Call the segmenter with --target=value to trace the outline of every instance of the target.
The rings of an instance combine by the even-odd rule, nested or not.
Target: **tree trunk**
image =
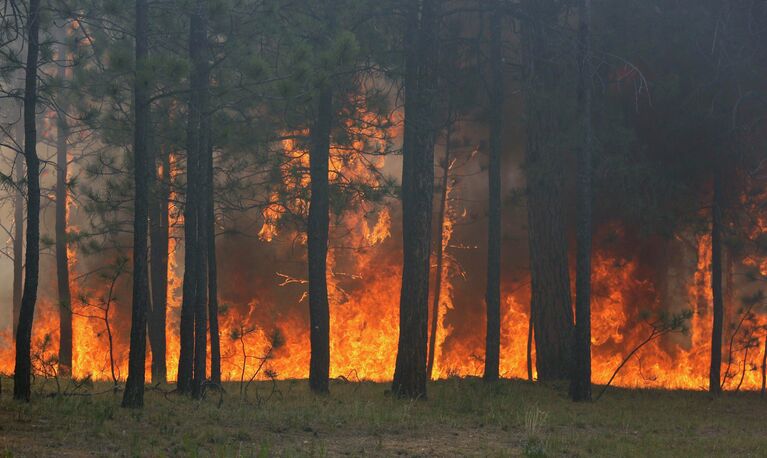
[[[208,150],[208,137],[209,121],[207,111],[209,69],[207,61],[207,4],[205,0],[198,0],[190,17],[189,57],[192,65],[190,72],[190,91],[187,138],[187,185],[184,215],[185,219],[185,265],[180,333],[181,341],[177,387],[182,393],[191,393],[193,397],[201,396],[202,385],[205,379],[207,340],[207,257],[206,221],[205,214],[207,198],[204,169],[205,154]]]
[[[447,209],[447,204],[450,164],[450,160],[452,133],[452,127],[450,124],[447,131],[446,140],[445,155],[443,162],[438,215],[438,223],[437,240],[435,246],[436,254],[435,280],[432,304],[432,309],[431,326],[429,336],[427,367],[427,376],[430,381],[432,378],[436,349],[436,335],[438,330],[439,312],[441,300],[441,295],[444,264],[444,222]]]
[[[207,294],[208,282],[207,250],[208,234],[207,201],[209,193],[205,168],[209,151],[210,120],[208,103],[209,69],[207,52],[208,46],[207,39],[207,0],[197,0],[190,24],[190,55],[193,73],[191,79],[192,105],[196,105],[196,116],[189,120],[196,123],[196,133],[192,133],[193,138],[190,147],[190,154],[194,151],[194,158],[190,166],[195,167],[194,176],[197,180],[188,182],[196,189],[187,205],[194,207],[196,214],[196,223],[197,251],[194,255],[194,259],[197,264],[195,268],[194,325],[194,362],[192,396],[196,399],[201,398],[206,377],[207,349],[207,318],[208,298]]]
[[[498,0],[491,21],[490,63],[491,67],[490,110],[490,126],[488,180],[489,197],[488,212],[488,226],[486,304],[487,309],[486,346],[484,377],[485,381],[496,381],[499,377],[501,320],[500,278],[501,268],[501,161],[503,125],[504,80],[503,75],[502,40],[502,16]]]
[[[26,68],[24,98],[24,151],[27,173],[27,214],[25,276],[16,337],[16,351],[14,381],[14,399],[29,401],[31,392],[31,335],[37,296],[39,267],[40,211],[40,164],[36,148],[37,136],[36,127],[37,73],[39,49],[40,0],[30,0],[29,6]]]
[[[192,165],[194,156],[192,142],[188,142],[187,157],[187,182],[186,201],[184,209],[184,269],[180,318],[180,351],[177,374],[177,390],[182,393],[188,394],[192,392],[193,370],[194,366],[195,306],[197,294],[196,275],[197,264],[196,259],[199,251],[197,229],[197,212],[194,206],[193,194],[195,186],[192,185],[195,167]],[[192,120],[195,115],[190,103],[189,137],[193,137],[192,130],[196,130]]]
[[[162,147],[158,163],[160,173],[155,175],[154,186],[154,193],[150,202],[150,260],[152,307],[148,329],[152,355],[151,370],[153,383],[165,383],[167,379],[166,350],[167,349],[166,330],[169,254],[169,209],[170,187],[170,160],[168,151]]]
[[[435,129],[433,125],[435,90],[434,62],[436,57],[438,2],[434,0],[412,1],[408,13],[405,41],[406,45],[405,82],[405,118],[403,150],[402,202],[403,208],[403,246],[404,256],[400,303],[400,322],[398,348],[392,391],[400,396],[426,399],[426,373],[431,226],[434,184],[434,166],[433,162]]]
[[[17,188],[14,194],[14,217],[13,260],[13,333],[14,337],[17,331],[22,298],[23,276],[23,269],[24,265],[23,258],[24,234],[24,195],[22,191],[22,185],[24,173],[24,163],[18,156],[14,162],[14,183]],[[21,134],[15,141],[21,142]]]
[[[136,0],[135,47],[136,76],[134,86],[134,108],[135,116],[134,139],[134,186],[133,259],[132,308],[128,375],[122,405],[127,408],[143,408],[145,377],[147,314],[149,306],[148,251],[148,220],[150,167],[147,140],[149,126],[150,94],[150,81],[144,76],[148,57],[148,0]]]
[[[522,31],[527,75],[526,87],[527,135],[526,161],[527,181],[528,237],[530,257],[531,287],[531,309],[534,320],[534,335],[536,354],[536,367],[539,380],[567,380],[570,376],[573,317],[570,290],[567,244],[562,203],[563,175],[562,156],[556,141],[549,138],[559,131],[556,109],[549,100],[557,90],[558,70],[550,58],[549,29],[547,25],[558,18],[559,6],[558,2],[530,0],[526,4],[529,14]]]
[[[216,240],[215,227],[215,203],[214,199],[215,191],[212,138],[209,141],[206,167],[208,192],[206,202],[207,206],[206,213],[207,218],[208,280],[208,310],[211,356],[211,381],[215,384],[221,384],[221,364],[220,335],[218,319],[217,272]]]
[[[57,134],[56,147],[57,167],[55,225],[56,264],[60,320],[59,353],[58,358],[59,374],[63,376],[72,376],[72,317],[69,262],[67,248],[68,244],[67,237],[67,212],[68,192],[67,188],[68,162],[67,158],[69,129],[66,117],[66,103],[60,103],[59,108],[62,112],[57,113]],[[66,77],[64,65],[60,65],[58,71],[58,77],[62,79]],[[67,45],[60,45],[60,53],[66,57]]]
[[[764,397],[767,389],[767,336],[766,334],[764,341],[763,355],[762,359],[761,368],[761,397]]]
[[[709,392],[716,395],[721,393],[721,368],[724,310],[724,302],[722,284],[722,242],[721,238],[722,224],[722,202],[721,173],[719,169],[719,165],[715,164],[713,173],[714,177],[712,204],[712,216],[711,233],[712,253],[711,284],[713,299],[713,321],[710,369]]]
[[[593,146],[592,98],[591,13],[591,0],[582,0],[579,13],[580,19],[579,39],[581,50],[580,88],[581,94],[584,139],[578,158],[578,209],[577,232],[576,277],[576,296],[575,313],[576,317],[575,334],[574,357],[575,366],[571,380],[570,393],[574,401],[591,401],[591,260],[592,238],[592,160]]]
[[[333,113],[333,98],[331,89],[326,86],[319,93],[317,117],[311,131],[310,169],[311,179],[311,198],[308,219],[308,276],[311,354],[309,382],[311,390],[316,393],[327,393],[329,389],[329,312],[327,278],[327,261],[329,218],[329,163],[330,141]]]

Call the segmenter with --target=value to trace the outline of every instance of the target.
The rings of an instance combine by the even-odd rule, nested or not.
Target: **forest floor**
[[[225,384],[225,393],[210,392],[202,402],[167,393],[170,386],[147,391],[144,410],[120,409],[120,395],[112,392],[106,384],[98,384],[74,396],[48,396],[37,391],[30,404],[11,401],[11,382],[4,378],[0,400],[0,456],[422,456],[767,456],[767,402],[754,393],[729,394],[714,400],[705,393],[611,389],[597,402],[579,405],[568,401],[566,387],[535,385],[520,381],[505,381],[489,386],[476,379],[452,379],[429,384],[429,401],[398,400],[386,394],[388,384],[332,382],[330,396],[311,396],[304,380],[250,385],[246,400],[240,396],[238,384]],[[50,394],[51,382],[45,388]]]

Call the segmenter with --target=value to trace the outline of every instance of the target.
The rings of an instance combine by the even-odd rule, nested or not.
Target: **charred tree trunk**
[[[221,361],[220,336],[218,318],[217,265],[215,223],[215,203],[214,199],[215,191],[212,138],[209,138],[206,159],[207,184],[206,213],[207,220],[208,280],[208,311],[211,357],[211,382],[215,384],[221,384]]]
[[[721,376],[724,305],[722,276],[722,190],[721,175],[719,165],[714,164],[714,178],[712,204],[711,242],[712,246],[711,284],[713,299],[713,321],[709,389],[710,393],[716,395],[721,393]]]
[[[405,120],[403,149],[402,201],[403,207],[403,245],[404,257],[400,303],[400,320],[398,349],[392,391],[400,396],[415,398],[426,398],[426,372],[431,229],[434,183],[433,163],[435,130],[432,124],[434,116],[435,80],[434,74],[437,40],[437,22],[439,2],[432,0],[412,1],[408,12],[405,41],[406,45],[405,80]]]
[[[14,381],[14,399],[29,401],[31,392],[31,335],[37,296],[39,267],[40,211],[40,164],[36,148],[37,139],[36,122],[37,87],[37,73],[39,50],[40,0],[30,0],[27,21],[28,34],[27,41],[27,55],[24,97],[24,151],[27,174],[27,217],[25,275],[16,338],[16,351]]]
[[[23,276],[24,216],[24,196],[22,189],[24,170],[23,161],[16,157],[14,164],[14,181],[17,188],[14,194],[14,222],[13,255],[13,335],[15,336],[17,331],[22,298]],[[21,135],[16,141],[21,142]]]
[[[592,238],[592,157],[594,144],[593,137],[592,110],[592,91],[591,0],[582,0],[579,13],[580,19],[579,39],[581,50],[580,84],[582,108],[582,117],[584,138],[578,158],[578,206],[577,231],[575,329],[574,361],[575,365],[571,379],[570,392],[573,401],[591,401],[591,260]]]
[[[559,16],[559,2],[530,0],[525,3],[528,18],[523,25],[522,35],[526,72],[527,146],[526,150],[528,233],[531,279],[531,307],[534,324],[534,335],[536,354],[536,367],[539,381],[566,380],[570,377],[573,318],[571,302],[567,244],[562,203],[563,175],[563,160],[555,134],[559,131],[557,107],[552,104],[552,94],[557,92],[558,70],[552,57],[549,27]]]
[[[165,383],[167,379],[166,350],[167,350],[166,331],[169,254],[169,209],[170,187],[170,160],[168,151],[162,147],[157,165],[159,172],[155,174],[154,191],[150,204],[150,246],[151,300],[152,308],[148,323],[149,339],[152,351],[151,374],[153,383]]]
[[[438,215],[438,225],[437,238],[435,246],[436,252],[435,282],[432,303],[432,307],[431,326],[429,336],[427,367],[427,376],[430,381],[432,378],[436,349],[436,336],[438,329],[439,315],[444,265],[444,222],[446,215],[451,155],[452,125],[449,125],[447,131],[445,153],[442,169],[443,173],[440,186],[440,195]]]
[[[310,166],[311,180],[311,198],[308,219],[308,266],[311,356],[309,382],[311,390],[316,393],[327,393],[329,389],[329,312],[327,278],[327,260],[329,221],[329,163],[330,141],[333,112],[333,100],[331,88],[325,86],[320,90],[317,115],[311,134]]]
[[[145,375],[147,314],[149,307],[148,249],[149,184],[150,168],[147,140],[149,127],[150,95],[150,83],[144,75],[148,57],[148,0],[136,0],[135,47],[136,76],[134,86],[134,109],[135,115],[134,138],[134,182],[133,261],[132,306],[129,360],[129,371],[122,403],[123,408],[139,408],[143,406]]]
[[[66,103],[59,103],[60,108],[63,112],[57,113],[57,137],[56,141],[57,175],[55,194],[56,198],[55,231],[56,263],[59,308],[60,316],[59,356],[58,354],[59,375],[70,376],[72,372],[72,317],[69,262],[67,248],[68,244],[67,237],[67,214],[68,192],[67,187],[68,165],[68,144],[69,128],[66,118]],[[61,79],[65,78],[65,66],[59,66],[58,75]],[[68,48],[62,44],[60,52],[65,56]]]
[[[492,84],[490,91],[490,126],[488,180],[489,197],[488,212],[488,236],[486,302],[487,311],[486,346],[484,377],[485,381],[496,381],[499,377],[500,353],[501,318],[500,280],[501,260],[501,158],[503,127],[503,112],[504,88],[502,46],[502,18],[500,2],[496,2],[496,8],[491,19],[490,59]]]

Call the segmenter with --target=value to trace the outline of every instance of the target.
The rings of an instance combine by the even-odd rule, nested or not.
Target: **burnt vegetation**
[[[452,412],[444,396],[488,409],[489,415],[467,408],[466,420],[483,426],[452,425],[456,431],[497,428],[478,434],[501,445],[472,451],[455,444],[457,453],[576,454],[603,450],[551,436],[552,423],[563,429],[596,419],[602,402],[636,410],[629,396],[670,390],[660,396],[698,412],[701,403],[764,397],[767,378],[767,52],[767,3],[759,0],[130,0],[3,0],[0,9],[0,223],[6,242],[0,248],[0,381],[12,380],[12,402],[0,388],[0,422],[6,408],[25,416],[58,415],[87,404],[100,423],[154,415],[199,407],[212,419],[223,406],[272,431],[262,442],[240,437],[250,454],[343,452],[335,441],[325,450],[295,448],[294,438],[280,444],[281,428],[294,428],[284,410],[270,419],[262,413],[281,403],[301,415],[338,415],[334,439],[343,440],[341,423],[359,420],[355,433],[378,426],[389,436],[399,414],[404,425]],[[443,444],[421,444],[415,428],[404,453],[450,454]],[[202,445],[186,449],[164,437],[155,445],[174,456],[213,450]],[[153,446],[119,440],[116,452],[154,455]],[[725,452],[715,441],[683,445],[687,454]],[[243,435],[240,424],[225,422],[221,435]],[[747,437],[739,446],[742,453],[765,451]],[[365,441],[355,453],[393,453],[393,448],[371,449]],[[494,398],[517,410],[517,420],[492,402]],[[7,450],[25,452],[23,434]],[[629,453],[651,453],[639,439]],[[522,394],[539,400],[546,410],[520,400]],[[359,394],[370,404],[342,405]],[[222,454],[235,454],[231,440],[224,439]],[[364,409],[390,410],[377,417]],[[449,433],[427,430],[436,440]],[[244,405],[262,412],[244,415]]]

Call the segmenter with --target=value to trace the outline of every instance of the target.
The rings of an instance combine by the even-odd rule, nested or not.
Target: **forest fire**
[[[636,261],[598,252],[594,258],[593,353],[593,377],[596,384],[606,384],[626,359],[612,383],[617,386],[705,390],[708,370],[711,334],[710,313],[710,237],[697,238],[694,269],[681,279],[688,296],[678,313],[686,306],[693,313],[677,328],[671,329],[659,319],[658,312],[674,313],[661,302],[655,284],[640,275]],[[365,209],[345,215],[334,230],[344,234],[344,245],[361,247],[353,250],[331,249],[330,264],[331,347],[331,376],[354,380],[388,381],[392,376],[398,336],[398,305],[401,268],[390,234],[391,214],[397,211],[392,202],[381,205],[372,221]],[[308,332],[303,293],[296,293],[296,304],[286,313],[276,313],[279,305],[257,302],[229,305],[221,314],[222,378],[233,381],[276,377],[280,379],[307,378],[309,365]],[[120,320],[123,301],[115,295],[114,276],[102,275],[99,286],[85,288],[78,281],[78,252],[73,248],[69,249],[74,303],[73,377],[107,381],[124,379],[127,369],[127,344],[125,323]],[[460,304],[453,304],[451,282],[464,280],[451,278],[443,284],[434,378],[482,375],[484,349],[482,339],[456,339],[452,334],[452,323],[458,320],[480,326],[484,319],[480,309],[462,310]],[[723,367],[724,389],[754,390],[761,386],[760,364],[764,349],[752,341],[760,339],[765,317],[744,314],[732,301],[726,313],[731,325],[726,333]],[[504,285],[501,358],[501,373],[503,377],[526,378],[529,312],[529,286],[524,282]],[[58,310],[53,299],[42,301],[36,318],[33,347],[35,373],[46,376],[55,376],[58,347]],[[177,246],[178,228],[170,239],[169,287],[168,292],[167,355],[169,380],[175,380],[179,345],[178,320],[181,286],[181,251]],[[7,374],[13,371],[13,346],[6,332],[0,359],[0,372]],[[337,174],[366,173],[366,169],[338,152]],[[306,281],[274,273],[274,288],[303,288]],[[279,237],[294,238],[297,234],[278,235],[275,228],[260,231],[266,242]],[[171,209],[178,227],[182,220],[177,210]],[[766,261],[749,259],[763,270]],[[278,330],[281,342],[274,345],[274,330]],[[444,228],[449,240],[452,222]],[[294,144],[286,141],[285,148],[294,150]],[[277,223],[267,218],[264,225]],[[458,212],[447,212],[454,219]]]
[[[10,0],[0,14],[0,233],[0,432],[0,455],[208,456],[762,456],[767,448],[762,419],[767,395],[767,115],[767,1],[559,0],[190,0],[72,1]]]
[[[676,274],[674,288],[687,295],[673,304],[665,303],[654,281],[642,273],[634,254],[596,250],[592,269],[594,293],[592,323],[593,381],[627,387],[706,390],[711,340],[711,237],[698,235],[688,248],[689,270]],[[361,199],[334,220],[328,257],[330,317],[330,376],[347,380],[391,381],[397,348],[401,263],[399,241],[392,238],[393,215],[399,215],[398,201],[388,198],[372,204]],[[274,270],[272,288],[290,290],[290,306],[258,299],[225,305],[220,315],[222,380],[239,382],[269,379],[302,379],[308,376],[310,356],[308,324],[306,314],[306,280]],[[117,291],[124,290],[127,259],[113,261],[109,270],[85,281],[75,244],[68,247],[73,303],[73,377],[118,383],[128,372],[126,304]],[[467,280],[459,260],[450,253],[457,226],[466,211],[451,195],[461,191],[448,182],[442,237],[445,260],[439,274],[433,261],[431,278],[442,275],[439,304],[433,379],[482,376],[484,361],[484,339],[476,334],[468,338],[453,332],[458,324],[484,325],[484,309],[455,302],[454,289]],[[382,150],[400,134],[397,121],[377,118],[363,109],[345,123],[354,140],[349,147],[331,146],[330,182],[340,187],[362,184],[373,188],[382,186],[385,168],[384,155],[369,155]],[[305,217],[308,210],[307,198],[297,191],[307,186],[308,153],[295,138],[307,137],[308,132],[296,132],[280,143],[287,160],[280,166],[282,183],[270,193],[271,204],[261,209],[260,241],[268,246],[287,242],[306,245],[305,232],[292,226],[281,227],[284,214]],[[755,390],[761,386],[760,363],[765,352],[760,343],[767,318],[742,309],[732,297],[728,302],[723,387],[729,390]],[[535,349],[530,337],[530,287],[528,279],[503,283],[500,374],[504,377],[524,379],[535,375]],[[179,196],[172,190],[170,200],[171,229],[169,235],[167,350],[168,380],[176,380],[180,345],[179,322],[183,278],[182,213],[177,204]],[[34,324],[33,371],[42,377],[58,377],[59,313],[55,300],[50,293],[41,300]],[[14,341],[6,331],[0,358],[0,374],[13,373]],[[767,274],[767,259],[749,258],[743,262]],[[610,224],[603,232],[619,238],[625,234],[620,224]],[[171,180],[175,181],[181,171],[176,157],[170,154]],[[224,289],[222,297],[242,295]],[[146,369],[150,373],[151,352],[147,354]],[[69,222],[70,231],[77,232],[76,224]],[[68,215],[74,203],[67,201]]]

